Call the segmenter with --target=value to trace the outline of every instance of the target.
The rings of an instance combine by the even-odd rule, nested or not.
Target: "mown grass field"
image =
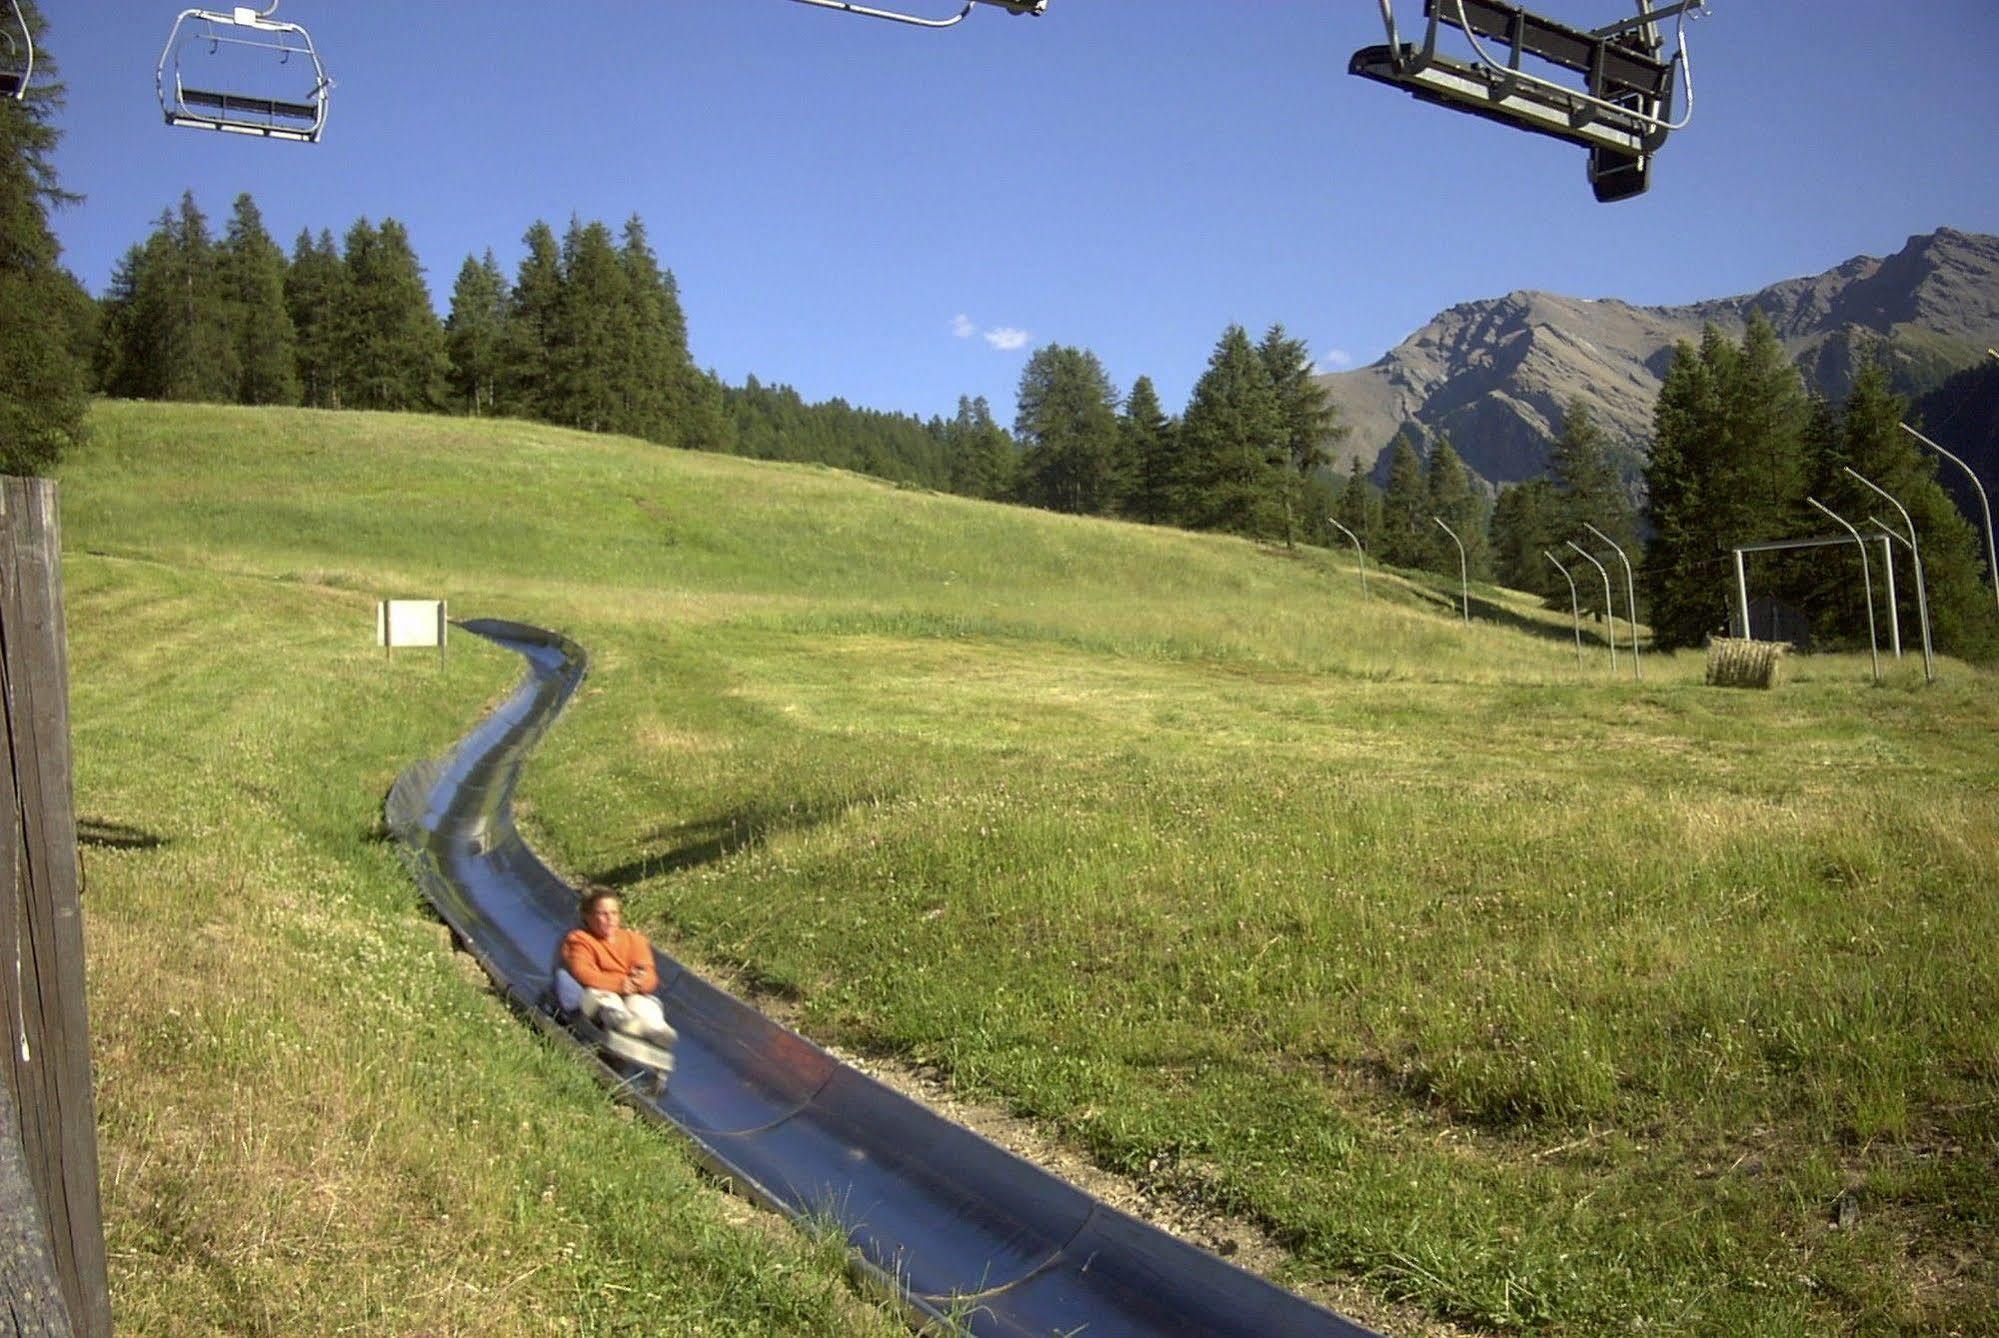
[[[852,1298],[827,1247],[764,1228],[694,1178],[670,1140],[631,1124],[455,965],[374,825],[392,774],[455,738],[516,673],[506,657],[461,637],[444,667],[415,655],[385,666],[370,642],[375,597],[443,594],[454,611],[553,625],[592,649],[592,677],[526,777],[523,820],[552,863],[626,889],[630,914],[674,951],[786,999],[814,1037],[940,1071],[959,1094],[1028,1115],[1108,1168],[1261,1223],[1291,1249],[1283,1281],[1359,1281],[1379,1297],[1469,1328],[1767,1334],[1999,1330],[1999,726],[1994,676],[1951,661],[1933,690],[1910,668],[1870,687],[1863,657],[1802,661],[1774,694],[1707,689],[1697,657],[1647,658],[1644,686],[1577,664],[1567,625],[1500,591],[1476,592],[1470,629],[1442,589],[1386,576],[1363,601],[1348,559],[970,503],[820,470],[689,455],[525,424],[107,403],[63,478],[79,814],[107,837],[85,849],[107,1210],[119,1318],[131,1331],[882,1332],[893,1320]]]

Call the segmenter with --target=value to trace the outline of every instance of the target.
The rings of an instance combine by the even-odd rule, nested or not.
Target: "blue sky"
[[[1370,362],[1448,305],[1526,287],[1660,304],[1727,295],[1897,247],[1940,226],[1999,233],[1993,130],[1999,126],[1999,7],[1986,0],[1723,0],[1689,29],[1697,100],[1693,124],[1666,146],[1647,196],[1611,207],[1592,202],[1579,150],[1435,108],[1344,73],[1352,50],[1383,39],[1373,0],[1053,0],[1041,19],[984,8],[955,30],[924,32],[771,0],[608,0],[600,5],[286,0],[277,16],[309,28],[337,85],[323,143],[297,146],[166,128],[154,100],[153,71],[178,5],[140,0],[42,0],[69,92],[58,170],[86,200],[55,218],[68,265],[100,293],[117,258],[187,188],[219,226],[237,192],[249,191],[286,248],[302,225],[342,232],[358,216],[400,218],[411,231],[441,309],[464,256],[491,246],[511,274],[530,222],[641,216],[681,288],[696,359],[737,384],[748,374],[882,409],[949,414],[959,394],[984,394],[1009,422],[1021,367],[1034,347],[1055,341],[1093,349],[1121,388],[1150,374],[1170,411],[1180,408],[1224,325],[1285,323],[1329,368]],[[1593,26],[1629,12],[1623,0],[1543,0],[1543,11]],[[907,0],[937,14],[949,0]]]

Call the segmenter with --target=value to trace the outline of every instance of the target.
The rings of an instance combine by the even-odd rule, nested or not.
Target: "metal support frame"
[[[35,54],[33,35],[19,0],[7,0],[13,21],[0,29],[0,96],[8,96],[18,100],[24,99],[32,79]]]
[[[1461,594],[1463,619],[1468,625],[1470,621],[1469,610],[1468,581],[1468,561],[1465,548],[1461,540],[1451,528],[1440,518],[1433,516],[1433,521],[1449,535],[1457,546],[1460,554],[1461,576]]]
[[[1049,0],[964,0],[959,13],[948,17],[933,19],[893,10],[881,9],[842,0],[794,0],[798,3],[929,29],[939,29],[955,26],[971,14],[978,3],[995,4],[1014,14],[1040,15],[1045,12]]]
[[[1852,541],[1850,536],[1820,536],[1802,539],[1769,541],[1740,545],[1733,548],[1736,573],[1738,609],[1745,639],[1755,640],[1750,619],[1744,554],[1751,553],[1794,550],[1843,545]],[[1881,543],[1885,557],[1890,552],[1888,536],[1877,536],[1877,541]]]
[[[1327,521],[1350,539],[1356,551],[1358,568],[1364,597],[1368,595],[1365,550],[1358,536],[1338,520],[1328,515]]]
[[[1988,578],[1993,586],[1995,602],[1999,602],[1999,543],[1995,543],[1994,528],[1990,503],[1983,485],[1969,465],[1957,456],[1903,422],[1902,430],[1963,470],[1970,479],[1978,495],[1983,513],[1988,555]],[[1998,360],[1999,354],[1988,350]]]
[[[272,19],[278,0],[259,10],[244,5],[226,13],[197,9],[184,10],[175,20],[156,69],[156,86],[163,115],[168,125],[304,142],[317,142],[323,133],[332,86],[308,31],[299,25]],[[185,87],[180,70],[180,49],[189,41],[205,41],[213,53],[226,44],[274,53],[282,66],[294,56],[304,56],[313,68],[313,87],[300,101]],[[183,29],[190,23],[201,25],[204,35],[183,37]],[[168,65],[174,70],[169,92]],[[231,36],[232,31],[251,35]]]
[[[1572,612],[1576,650],[1579,669],[1584,668],[1584,654],[1582,644],[1580,622],[1579,595],[1575,580],[1569,569],[1545,549],[1544,556],[1557,567],[1567,580],[1572,594]]]
[[[1608,571],[1598,559],[1570,539],[1566,545],[1580,555],[1598,570],[1603,579],[1606,602],[1607,641],[1609,645],[1611,670],[1614,675],[1617,669],[1617,649],[1614,622],[1614,608]]]
[[[1583,522],[1584,527],[1610,547],[1622,563],[1627,582],[1627,608],[1632,645],[1631,649],[1635,679],[1642,682],[1643,678],[1638,635],[1638,627],[1635,597],[1635,578],[1632,565],[1622,547],[1588,522]]]
[[[1881,679],[1878,640],[1872,595],[1871,573],[1864,540],[1855,527],[1814,497],[1808,496],[1806,500],[1812,506],[1839,524],[1849,532],[1860,552],[1863,566],[1863,578],[1866,601],[1874,682],[1879,683]]]
[[[1843,466],[1844,472],[1890,503],[1901,516],[1907,531],[1906,538],[1875,518],[1869,520],[1885,533],[1903,541],[1910,548],[1916,579],[1917,603],[1924,659],[1926,682],[1935,683],[1934,659],[1926,589],[1926,579],[1912,519],[1904,506],[1884,489],[1848,466]],[[1892,563],[1889,567],[1892,577]]]

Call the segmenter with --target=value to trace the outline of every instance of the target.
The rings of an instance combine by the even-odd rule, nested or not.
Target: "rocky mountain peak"
[[[1845,393],[1855,367],[1871,355],[1886,359],[1905,392],[1922,393],[1999,342],[1999,237],[1943,228],[1914,238],[1887,258],[1857,256],[1821,274],[1784,280],[1753,293],[1670,307],[1644,307],[1609,297],[1589,299],[1525,289],[1448,307],[1373,365],[1324,377],[1353,431],[1344,452],[1375,464],[1400,432],[1426,444],[1446,432],[1471,467],[1495,484],[1540,476],[1566,403],[1580,398],[1619,450],[1641,457],[1648,440],[1653,403],[1676,341],[1696,342],[1707,324],[1739,339],[1751,311],[1763,312],[1815,391],[1835,397]]]

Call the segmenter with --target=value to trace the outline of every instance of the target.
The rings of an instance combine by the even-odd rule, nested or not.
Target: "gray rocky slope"
[[[1586,403],[1621,455],[1642,456],[1650,435],[1653,404],[1676,341],[1698,342],[1707,323],[1738,339],[1752,310],[1762,310],[1813,388],[1834,398],[1844,394],[1857,361],[1874,351],[1888,362],[1904,392],[1921,393],[1999,344],[1999,237],[1944,230],[1914,238],[1888,258],[1857,257],[1821,275],[1784,281],[1755,293],[1669,308],[1527,291],[1451,307],[1368,367],[1323,377],[1352,431],[1337,467],[1356,455],[1379,472],[1397,432],[1409,433],[1423,451],[1445,432],[1470,466],[1493,484],[1541,476],[1564,404],[1576,397]]]

